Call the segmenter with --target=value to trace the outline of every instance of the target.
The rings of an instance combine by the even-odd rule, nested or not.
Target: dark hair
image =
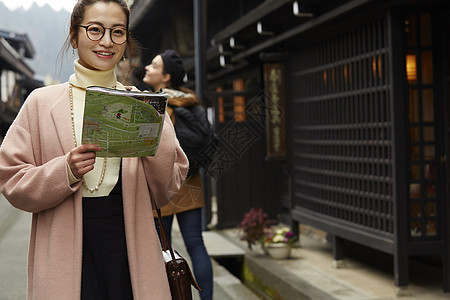
[[[185,75],[185,70],[182,58],[177,54],[175,50],[171,49],[167,49],[167,50],[161,53],[160,55],[162,58],[164,64],[164,68],[163,73],[171,75],[170,85],[169,87],[175,88],[179,88],[179,86],[183,84],[183,80]]]
[[[127,4],[124,0],[78,0],[73,9],[70,20],[69,34],[66,39],[63,46],[58,55],[61,60],[62,65],[62,57],[68,52],[72,45],[71,42],[77,39],[78,29],[84,18],[85,14],[86,8],[98,2],[110,3],[114,3],[120,6],[126,17],[126,27],[128,32],[129,28],[130,10]],[[134,39],[130,35],[127,40],[126,45],[125,55],[128,59],[129,64],[130,68],[130,74],[132,69],[132,60],[136,55],[136,43]]]

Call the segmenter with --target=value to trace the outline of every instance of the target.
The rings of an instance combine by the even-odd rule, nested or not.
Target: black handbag
[[[173,249],[164,229],[161,216],[161,212],[156,203],[150,188],[150,194],[152,203],[157,213],[160,229],[160,233],[162,245],[162,253],[165,261],[166,271],[173,300],[192,300],[191,284],[199,291],[201,290],[196,281],[187,262],[177,251]]]

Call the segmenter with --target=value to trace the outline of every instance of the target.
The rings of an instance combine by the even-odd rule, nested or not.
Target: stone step
[[[203,231],[203,237],[208,253],[211,258],[213,270],[213,279],[214,283],[213,290],[213,300],[258,300],[262,298],[257,296],[235,276],[224,267],[217,262],[216,259],[226,257],[244,257],[245,251],[232,243],[224,237],[216,232],[212,231]],[[188,262],[192,269],[192,263],[184,245],[184,242],[175,217],[174,219],[172,233],[172,245]],[[199,294],[193,287],[193,300],[200,300]]]

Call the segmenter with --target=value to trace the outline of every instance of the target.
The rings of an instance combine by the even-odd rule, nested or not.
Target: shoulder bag
[[[149,187],[152,204],[156,210],[160,229],[160,233],[162,245],[162,253],[165,261],[166,271],[173,300],[192,300],[191,284],[199,291],[201,290],[194,278],[187,262],[177,251],[173,249],[164,229],[161,216],[161,212],[154,199],[152,191]]]

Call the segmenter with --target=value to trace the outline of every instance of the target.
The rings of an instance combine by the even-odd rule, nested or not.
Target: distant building
[[[16,116],[21,106],[30,92],[39,86],[43,86],[43,82],[33,79],[34,72],[26,62],[24,58],[31,59],[35,56],[35,51],[27,35],[15,33],[10,31],[0,30],[0,138],[3,138],[6,132]]]

